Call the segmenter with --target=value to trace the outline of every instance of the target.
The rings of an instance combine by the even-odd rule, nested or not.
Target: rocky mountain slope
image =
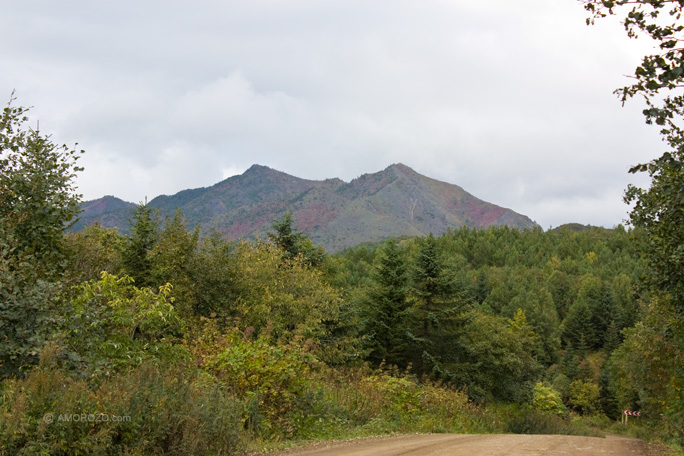
[[[494,225],[506,225],[519,229],[534,228],[537,224],[525,216],[508,209],[480,200],[458,186],[435,180],[419,174],[403,164],[395,164],[378,173],[365,174],[347,183],[339,179],[318,181],[301,179],[264,166],[254,165],[241,175],[231,177],[211,187],[185,190],[170,196],[162,195],[149,202],[149,206],[158,209],[164,214],[172,214],[177,208],[181,209],[191,228],[198,224],[206,231],[213,227],[231,239],[263,237],[270,228],[271,221],[287,211],[292,211],[298,228],[329,251],[336,251],[368,241],[378,241],[391,236],[438,234],[461,227],[482,228]],[[96,221],[107,227],[117,227],[123,232],[128,232],[128,220],[135,205],[107,195],[99,200],[84,202],[80,221],[72,228],[76,230]]]

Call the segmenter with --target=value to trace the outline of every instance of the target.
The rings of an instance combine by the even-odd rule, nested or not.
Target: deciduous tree
[[[63,230],[78,215],[80,196],[75,191],[73,179],[82,168],[75,165],[81,153],[66,146],[57,146],[46,136],[25,126],[27,109],[12,106],[13,98],[0,116],[0,377],[19,373],[22,367],[35,361],[39,350],[51,336],[58,319],[55,309],[61,286],[61,274],[66,266],[66,257],[63,241]]]

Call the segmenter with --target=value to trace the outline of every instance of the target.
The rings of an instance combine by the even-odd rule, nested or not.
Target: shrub
[[[137,288],[130,277],[119,277],[103,272],[100,280],[83,283],[74,289],[75,295],[67,312],[69,322],[64,340],[74,359],[82,361],[76,367],[86,375],[105,378],[122,370],[140,365],[145,360],[156,359],[171,363],[187,358],[187,353],[182,346],[174,343],[183,332],[183,322],[174,310],[170,284],[163,286],[156,292],[149,288]]]
[[[569,385],[568,400],[569,404],[577,411],[583,414],[589,415],[598,413],[600,409],[600,390],[598,384],[590,381],[576,380]]]
[[[60,455],[166,454],[173,455],[230,454],[239,447],[239,407],[235,400],[225,394],[213,378],[182,366],[160,367],[145,364],[102,384],[98,389],[92,390],[84,379],[73,379],[63,370],[42,367],[34,370],[26,379],[4,381],[0,403],[0,454],[33,455],[39,454]]]
[[[601,434],[594,429],[586,426],[581,422],[567,419],[551,413],[538,411],[528,406],[521,406],[513,404],[502,407],[499,413],[500,419],[504,424],[504,431],[519,434],[550,434],[579,435],[600,436]]]
[[[560,416],[567,416],[568,412],[562,401],[560,393],[552,388],[541,383],[537,383],[534,388],[532,405],[535,409],[542,412],[548,412]]]
[[[224,385],[244,401],[243,422],[246,429],[267,435],[278,434],[293,436],[298,432],[298,428],[292,418],[292,413],[304,413],[313,406],[313,394],[316,388],[309,374],[311,366],[316,363],[316,359],[295,343],[277,346],[269,344],[267,335],[262,335],[253,341],[237,330],[225,335],[227,347],[220,353],[204,361],[205,368],[216,375]]]
[[[104,384],[98,391],[100,400],[109,406],[112,414],[130,416],[130,422],[120,424],[113,433],[111,442],[123,449],[141,454],[199,455],[206,454],[231,454],[239,445],[240,405],[212,376],[181,366],[159,368],[146,364],[124,375]]]
[[[365,426],[374,432],[400,431],[405,432],[463,432],[471,429],[469,424],[476,409],[474,405],[469,403],[465,393],[444,386],[427,380],[420,382],[413,376],[392,370],[370,372],[365,369],[335,369],[327,371],[323,381],[325,396],[330,406],[331,413],[348,423],[357,426]]]

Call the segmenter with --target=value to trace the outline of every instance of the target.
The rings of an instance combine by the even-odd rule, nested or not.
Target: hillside
[[[347,183],[339,179],[329,179],[321,181],[301,179],[264,166],[254,165],[241,175],[231,177],[211,187],[185,190],[171,196],[161,195],[148,203],[168,215],[180,207],[191,228],[198,224],[205,230],[213,227],[226,236],[233,239],[263,237],[270,227],[270,222],[286,211],[292,211],[299,229],[330,251],[337,251],[366,241],[377,241],[391,236],[437,234],[460,227],[483,228],[495,225],[505,225],[522,230],[538,226],[532,220],[511,210],[478,199],[458,186],[428,178],[401,164],[395,164],[377,173],[365,174]],[[124,233],[128,228],[128,219],[135,205],[107,195],[101,199],[84,203],[81,219],[72,229],[76,230],[96,221],[106,227],[117,227]]]

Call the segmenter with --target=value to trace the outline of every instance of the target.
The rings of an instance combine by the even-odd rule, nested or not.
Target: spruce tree
[[[571,344],[578,349],[582,343],[589,348],[593,346],[596,339],[591,321],[591,312],[587,303],[583,300],[577,299],[570,308],[567,316],[563,324],[564,328],[563,337],[567,344]]]
[[[122,256],[122,260],[125,273],[133,278],[137,287],[149,286],[153,284],[151,253],[157,242],[158,238],[159,223],[156,211],[148,206],[147,202],[140,204],[136,209],[133,215],[133,219],[128,221],[131,225],[131,233],[128,238]]]
[[[365,332],[369,338],[367,347],[369,352],[368,359],[377,365],[384,361],[389,364],[405,367],[408,361],[407,353],[409,346],[407,320],[409,304],[408,297],[408,278],[406,261],[403,251],[394,238],[385,242],[379,253],[372,277],[372,283],[366,295],[365,310]]]
[[[292,213],[288,211],[281,218],[273,220],[271,225],[274,231],[267,234],[269,239],[282,250],[284,260],[292,261],[300,254],[307,265],[315,267],[320,265],[325,259],[326,255],[325,251],[321,246],[317,246],[312,242],[310,238],[295,228]]]
[[[413,299],[411,310],[412,323],[411,327],[413,362],[420,373],[429,373],[442,358],[448,357],[450,353],[442,353],[443,348],[451,345],[446,340],[455,336],[453,325],[454,321],[460,314],[462,300],[460,296],[456,296],[455,280],[444,269],[439,257],[436,239],[431,234],[420,241],[420,248],[413,268],[411,292]]]

